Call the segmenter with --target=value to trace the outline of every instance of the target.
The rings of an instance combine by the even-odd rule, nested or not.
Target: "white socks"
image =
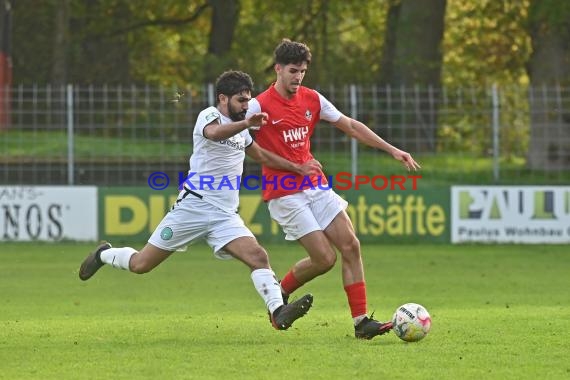
[[[275,276],[274,272],[270,269],[257,269],[252,272],[251,275],[252,280],[256,289],[265,302],[266,306],[272,315],[279,306],[283,305],[283,301],[281,292],[281,288]]]
[[[133,254],[137,252],[134,248],[128,247],[124,247],[122,248],[112,248],[102,251],[100,255],[101,260],[103,263],[111,265],[115,268],[119,268],[125,270],[130,270],[129,265],[130,259]]]
[[[252,271],[251,276],[254,286],[259,294],[265,302],[267,308],[271,314],[279,307],[283,304],[281,288],[272,270],[263,268]],[[111,248],[101,252],[100,258],[103,263],[125,270],[130,270],[129,263],[132,255],[138,252],[133,248],[127,246],[122,248]]]

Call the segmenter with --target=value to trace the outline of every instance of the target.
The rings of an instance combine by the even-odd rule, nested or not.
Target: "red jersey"
[[[251,101],[249,112],[266,112],[269,116],[267,123],[255,133],[255,141],[262,147],[294,163],[303,164],[314,158],[310,150],[310,139],[314,131],[314,127],[321,118],[322,109],[324,105],[326,115],[322,118],[332,122],[337,121],[342,114],[327,100],[315,90],[300,86],[297,93],[289,99],[283,98],[275,89],[273,84],[268,89]],[[308,189],[327,186],[327,182],[323,173],[313,175],[307,178],[292,172],[273,169],[262,165],[262,197],[266,201],[295,193]]]

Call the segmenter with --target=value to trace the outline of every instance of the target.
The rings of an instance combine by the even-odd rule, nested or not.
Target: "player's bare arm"
[[[401,162],[409,170],[416,170],[421,168],[421,167],[408,152],[403,151],[393,146],[380,137],[364,124],[357,120],[342,115],[340,119],[332,125],[341,130],[346,134],[356,139],[360,142],[371,147],[382,150],[388,153],[397,160]]]
[[[268,116],[266,112],[260,112],[251,115],[248,119],[243,120],[226,124],[220,124],[217,119],[204,127],[204,136],[213,141],[219,141],[227,139],[248,128],[257,129],[266,124]]]
[[[320,174],[322,169],[320,162],[314,159],[302,164],[297,164],[287,160],[269,151],[262,148],[255,142],[254,142],[245,149],[245,153],[254,160],[259,163],[272,168],[293,172],[303,176],[307,176]]]

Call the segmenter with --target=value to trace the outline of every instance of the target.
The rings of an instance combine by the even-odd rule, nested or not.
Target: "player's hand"
[[[305,176],[318,175],[322,173],[322,166],[320,162],[314,159],[300,165],[299,168],[299,174],[303,176]]]
[[[410,154],[406,152],[399,149],[395,149],[392,153],[392,156],[397,160],[401,162],[406,167],[408,171],[412,170],[416,171],[416,170],[421,168],[421,166],[414,160]]]
[[[268,114],[264,112],[259,112],[261,113],[255,113],[250,116],[250,118],[246,119],[246,120],[248,124],[248,128],[252,130],[259,130],[263,125],[267,124],[268,116]]]

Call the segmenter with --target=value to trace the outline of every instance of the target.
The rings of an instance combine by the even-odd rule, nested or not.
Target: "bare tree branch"
[[[310,7],[308,12],[306,13],[306,17],[304,17],[303,22],[298,31],[292,33],[292,34],[289,38],[293,41],[299,41],[303,39],[308,35],[307,31],[318,15],[321,10],[320,6],[314,13],[310,12]],[[274,62],[273,62],[265,68],[264,72],[268,73],[272,71],[274,67]]]
[[[126,27],[114,30],[104,34],[97,36],[100,38],[109,38],[143,28],[157,26],[178,26],[188,24],[194,22],[210,5],[206,3],[198,7],[193,14],[185,18],[177,19],[163,19],[147,20],[136,23]]]

